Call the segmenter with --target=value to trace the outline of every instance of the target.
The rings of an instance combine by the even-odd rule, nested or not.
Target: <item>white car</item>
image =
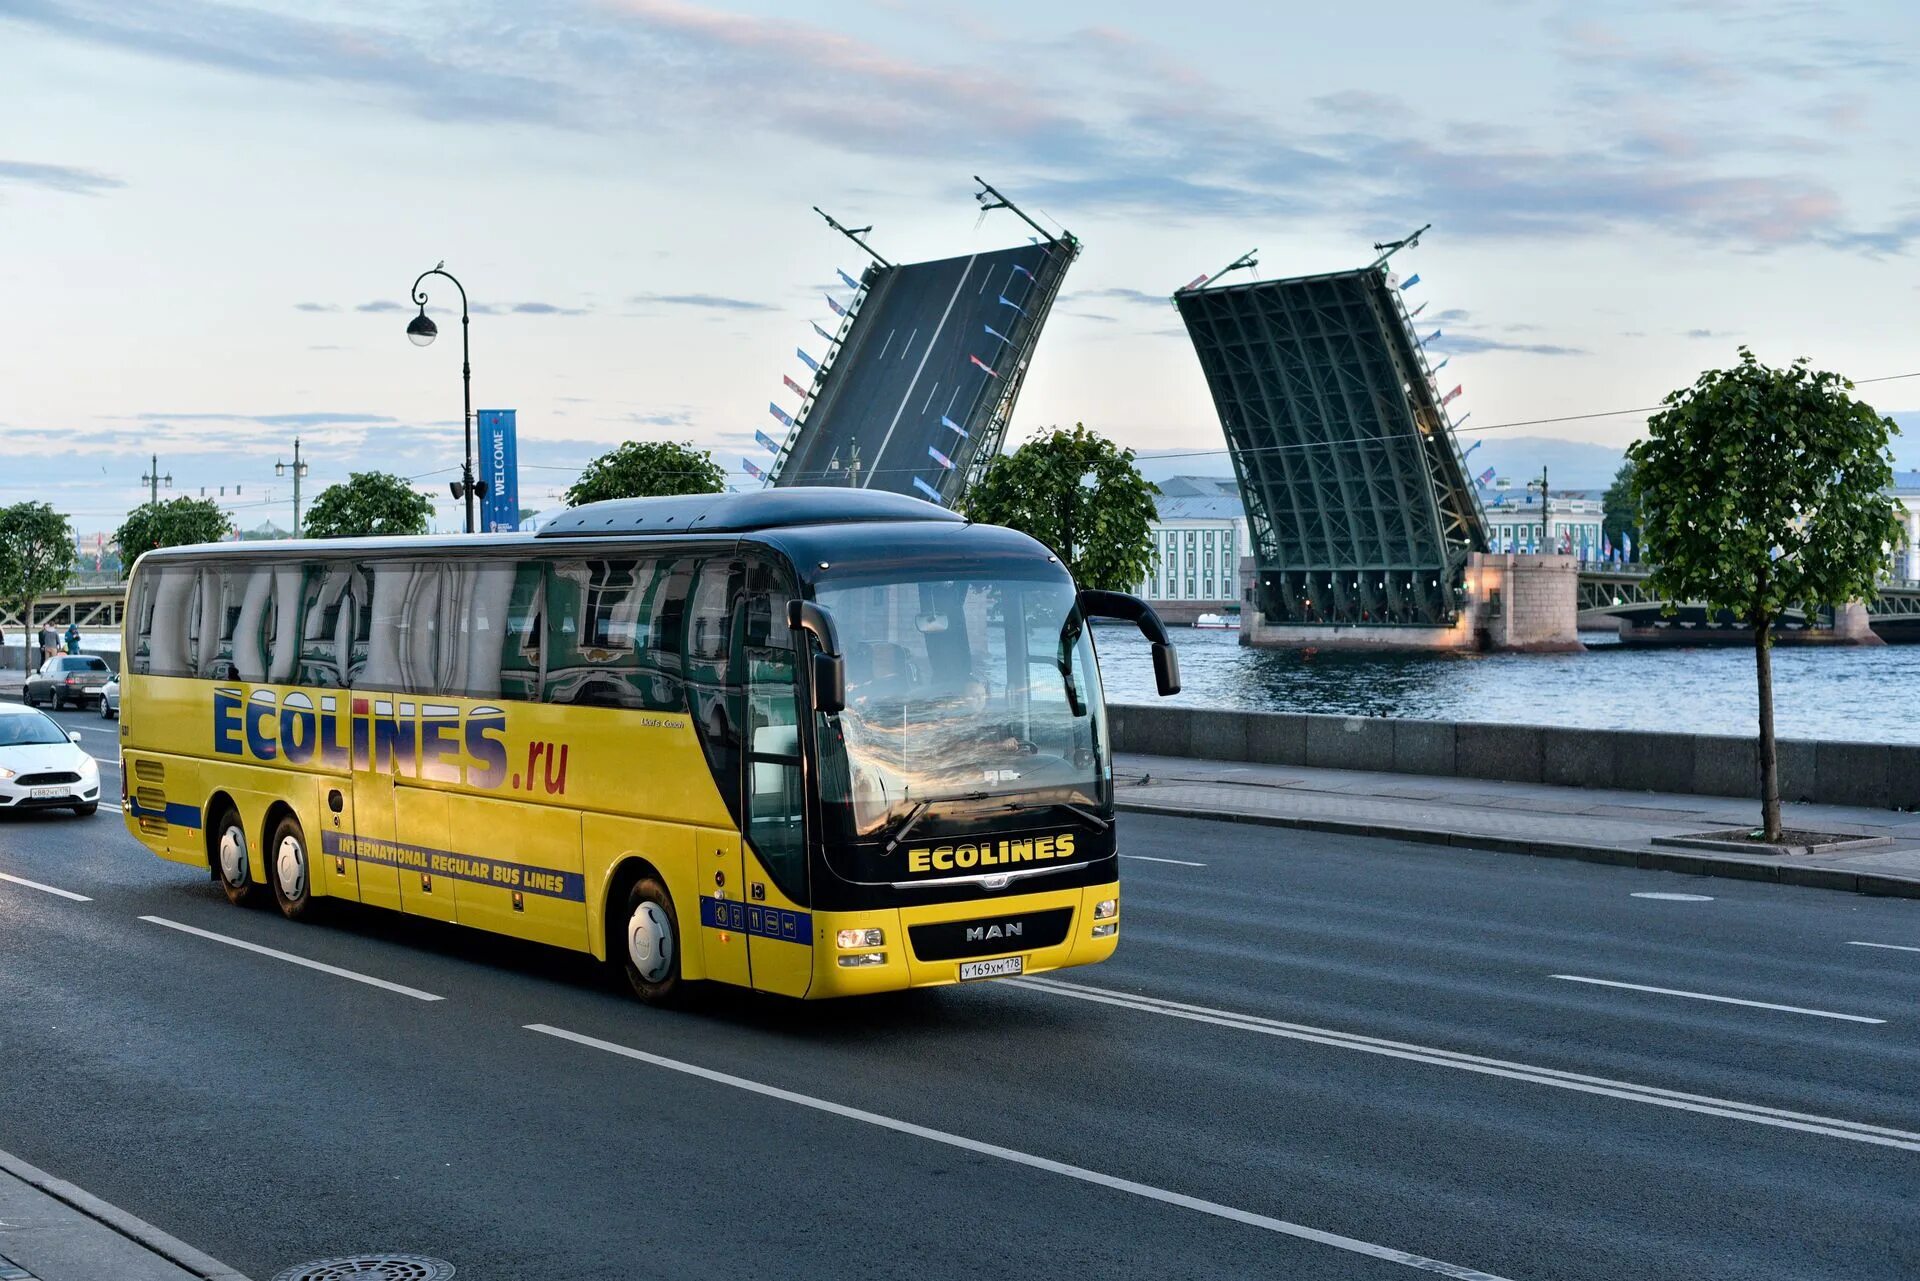
[[[48,715],[23,705],[0,702],[0,813],[27,809],[69,808],[82,817],[94,814],[99,804],[100,780],[97,761],[78,746],[81,735],[67,732]]]
[[[115,719],[119,716],[120,688],[118,676],[114,675],[101,689],[100,714],[103,719]]]

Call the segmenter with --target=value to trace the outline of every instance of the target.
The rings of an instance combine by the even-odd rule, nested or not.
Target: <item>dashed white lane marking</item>
[[[1061,981],[1038,977],[998,980],[1003,984],[1102,1004],[1244,1031],[1521,1081],[1595,1095],[1723,1117],[1920,1153],[1920,1133],[1752,1104],[1335,1030]]]
[[[1554,979],[1605,987],[1791,1013],[1866,1024],[1884,1024],[1887,1020],[1823,1010],[1682,990],[1565,974],[1552,974]]]
[[[1862,941],[1849,941],[1846,945],[1889,950],[1920,953],[1920,946],[1912,946]]]
[[[43,892],[76,902],[89,902],[93,901],[90,897],[36,881],[10,874],[0,873],[0,880]]]
[[[115,813],[124,813],[123,808],[116,804],[102,800],[99,804],[103,808]]]
[[[1126,855],[1120,855],[1121,858],[1190,867],[1206,867],[1206,863],[1150,856]]]
[[[1713,896],[1686,893],[1666,892],[1635,892],[1631,896],[1636,898],[1665,901],[1702,902],[1714,901]]]
[[[525,1029],[728,1087],[944,1145],[1325,1246],[1466,1281],[1503,1281],[1488,1273],[1272,1217],[826,1100],[544,1024],[529,1024]]]
[[[148,915],[138,918],[144,921],[290,963],[428,1002],[441,1001],[444,997],[383,979],[317,961],[233,937],[202,929],[161,917]]]

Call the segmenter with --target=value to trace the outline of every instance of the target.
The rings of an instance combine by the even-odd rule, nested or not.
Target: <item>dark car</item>
[[[57,709],[70,705],[83,705],[101,698],[103,688],[113,674],[105,659],[92,655],[57,655],[44,663],[38,672],[28,678],[23,689],[23,699],[29,706],[50,705]]]

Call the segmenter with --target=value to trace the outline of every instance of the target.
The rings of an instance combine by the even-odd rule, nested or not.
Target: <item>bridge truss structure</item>
[[[893,491],[955,507],[1000,450],[1037,343],[1068,269],[1081,250],[1071,233],[1048,233],[983,181],[983,209],[1010,208],[1040,234],[1015,247],[928,262],[897,264],[878,258],[864,271],[825,359],[820,360],[769,473],[774,486],[840,484]],[[828,218],[828,222],[872,254],[859,237]]]
[[[1198,283],[1174,294],[1215,403],[1246,507],[1255,557],[1255,604],[1269,624],[1449,627],[1464,607],[1464,574],[1470,553],[1488,550],[1485,520],[1414,327],[1382,259],[1362,270],[1229,285]]]

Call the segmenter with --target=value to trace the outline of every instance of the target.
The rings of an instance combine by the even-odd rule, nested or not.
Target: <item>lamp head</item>
[[[415,345],[423,347],[432,343],[437,335],[437,326],[427,315],[423,304],[419,313],[409,324],[407,328],[408,337]]]

